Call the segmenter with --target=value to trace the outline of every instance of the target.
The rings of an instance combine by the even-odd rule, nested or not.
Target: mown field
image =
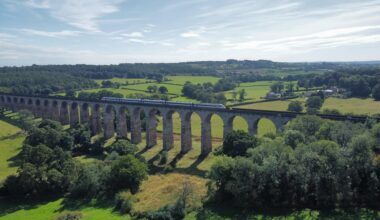
[[[374,100],[370,98],[364,99],[354,98],[344,99],[331,97],[326,99],[321,109],[336,109],[343,113],[363,114],[370,115],[376,114],[380,113],[380,102]],[[286,111],[290,102],[296,100],[301,101],[304,105],[306,98],[298,98],[296,99],[286,100],[257,103],[245,105],[236,106],[237,108],[252,109],[267,110],[271,110]]]
[[[4,121],[0,120],[0,182],[2,181],[9,175],[16,173],[17,169],[15,157],[19,152],[21,150],[21,146],[25,136],[21,129],[8,123]]]
[[[96,80],[94,81],[100,85],[102,85],[102,82],[106,80],[113,82],[113,83],[128,84],[144,83],[149,82],[154,80],[151,80],[143,78],[114,78],[110,79],[102,79]]]

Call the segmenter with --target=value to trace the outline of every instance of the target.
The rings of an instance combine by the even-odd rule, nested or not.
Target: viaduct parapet
[[[132,143],[136,144],[142,142],[142,121],[140,116],[143,111],[145,117],[146,143],[147,147],[151,147],[157,144],[157,121],[156,116],[161,114],[163,121],[163,128],[162,137],[164,150],[170,150],[173,146],[174,142],[173,133],[173,113],[179,113],[181,121],[181,152],[186,153],[192,149],[191,115],[195,114],[199,115],[201,122],[201,152],[204,156],[212,151],[211,118],[214,115],[218,115],[223,121],[223,130],[224,136],[233,130],[233,119],[238,116],[242,117],[248,124],[248,130],[250,134],[257,134],[258,123],[261,118],[266,118],[272,121],[278,131],[282,131],[286,123],[301,113],[274,111],[247,110],[241,109],[223,109],[169,106],[171,105],[157,105],[138,103],[132,103],[134,104],[105,101],[94,101],[48,96],[33,96],[9,94],[0,94],[0,106],[15,111],[25,109],[30,111],[37,117],[54,120],[73,126],[80,123],[89,123],[93,135],[103,132],[105,138],[111,138],[116,134],[118,137],[127,138],[128,132]],[[366,117],[355,117],[327,115],[318,115],[324,118],[335,120],[349,120],[357,122],[362,122],[366,120]],[[127,114],[128,114],[131,121],[127,122]],[[127,123],[131,124],[128,131]]]

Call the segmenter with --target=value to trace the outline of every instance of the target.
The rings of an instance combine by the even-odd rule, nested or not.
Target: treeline
[[[87,199],[98,198],[109,199],[115,196],[119,198],[118,202],[128,202],[123,200],[120,201],[119,192],[132,194],[137,192],[142,181],[146,179],[148,175],[148,166],[144,159],[136,154],[138,149],[136,145],[130,144],[128,140],[119,139],[111,145],[106,148],[104,146],[105,140],[99,139],[94,142],[91,141],[91,133],[86,125],[81,125],[65,130],[59,123],[48,120],[44,120],[38,125],[29,130],[21,151],[18,156],[20,165],[17,174],[8,176],[0,188],[0,195],[11,198],[32,198],[36,199],[54,195],[64,195],[66,199],[86,198]],[[97,156],[100,160],[93,163],[82,163],[72,157],[75,155],[88,155]],[[120,203],[117,208],[121,208]]]
[[[220,92],[230,90],[236,88],[237,84],[233,81],[226,78],[223,79],[219,80],[217,83],[213,84],[209,82],[208,83],[198,84],[194,84],[190,82],[186,82],[182,89],[182,93],[184,96],[189,98],[198,100],[202,102],[213,103],[225,103],[227,100],[223,93]]]
[[[232,205],[240,209],[265,208],[310,208],[327,209],[355,207],[379,207],[380,193],[380,124],[369,121],[365,124],[355,124],[348,122],[336,122],[322,119],[316,116],[301,116],[291,121],[280,135],[268,134],[261,138],[250,135],[242,131],[235,131],[227,135],[218,153],[222,155],[212,167],[209,176],[214,184],[210,187],[211,203],[224,203],[229,200],[228,207]]]
[[[378,89],[374,90],[376,86],[380,87],[380,69],[378,68],[358,68],[354,69],[344,69],[338,70],[334,72],[318,75],[308,76],[307,75],[300,79],[298,81],[299,86],[307,88],[314,87],[333,87],[335,86],[346,90],[345,95],[349,97],[360,97],[365,98],[370,96],[371,94],[376,96],[377,90]],[[380,96],[374,98],[380,99]]]
[[[56,72],[46,72],[32,71],[30,72],[12,72],[0,73],[0,87],[6,87],[11,93],[22,94],[35,94],[48,95],[52,93],[63,91],[72,90],[76,90],[90,88],[98,86],[93,80],[68,74]]]

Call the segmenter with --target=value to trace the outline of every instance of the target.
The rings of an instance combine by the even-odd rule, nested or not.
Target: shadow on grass
[[[61,208],[57,211],[61,212],[65,210],[74,211],[79,210],[83,208],[90,207],[103,209],[114,208],[114,201],[111,199],[95,199],[89,198],[79,199],[65,198],[61,204]]]
[[[37,208],[38,206],[45,205],[48,203],[53,202],[62,197],[60,196],[52,196],[48,197],[39,199],[15,199],[7,197],[8,198],[1,198],[0,196],[0,217],[16,212],[20,210],[31,210]]]
[[[147,161],[149,166],[150,174],[154,174],[162,172],[164,172],[167,167],[168,164],[170,166],[174,169],[171,172],[194,175],[201,177],[206,177],[206,175],[207,171],[201,170],[197,166],[202,163],[207,157],[207,155],[200,155],[189,167],[183,168],[176,168],[177,164],[186,154],[182,153],[178,153],[169,163],[165,164],[158,164],[158,160],[161,158],[160,154],[165,150],[160,150],[162,151],[157,152],[157,154]]]

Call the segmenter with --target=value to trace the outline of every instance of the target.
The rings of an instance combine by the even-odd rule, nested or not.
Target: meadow
[[[25,137],[25,135],[20,128],[19,128],[4,121],[0,120],[0,177],[0,182],[2,181],[9,175],[16,173],[17,169],[17,164],[14,157],[18,154],[21,149],[22,143]]]
[[[326,99],[321,109],[323,112],[323,109],[336,109],[345,114],[347,113],[360,114],[371,115],[380,113],[380,102],[374,100],[370,98],[365,99],[355,98],[350,98],[346,99],[330,97]],[[290,102],[296,100],[301,102],[305,105],[306,98],[295,98],[297,99],[275,101],[256,103],[245,105],[236,106],[237,108],[252,109],[265,110],[269,110],[286,111]]]
[[[134,84],[145,83],[153,81],[153,80],[148,79],[144,78],[118,78],[114,77],[116,78],[107,79],[103,79],[95,80],[95,81],[98,85],[102,85],[102,82],[106,80],[110,81],[114,83],[127,84]]]

